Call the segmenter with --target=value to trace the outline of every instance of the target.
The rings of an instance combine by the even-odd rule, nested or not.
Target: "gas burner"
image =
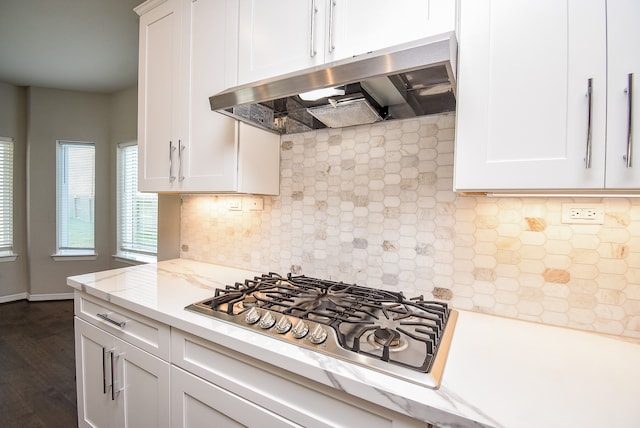
[[[358,351],[370,355],[383,355],[384,352],[388,352],[393,354],[402,352],[408,349],[409,345],[409,341],[402,338],[400,334],[397,331],[384,328],[378,328],[371,332],[367,332],[364,339],[358,346]],[[378,336],[390,334],[391,340],[389,345],[385,345],[386,341],[379,338]]]
[[[387,373],[423,385],[437,388],[444,366],[457,314],[442,302],[424,300],[421,296],[407,300],[402,293],[370,288],[352,284],[289,274],[284,277],[273,272],[215,290],[214,297],[190,305],[186,308],[280,340]]]
[[[392,348],[397,348],[400,344],[400,335],[397,331],[388,329],[384,327],[375,329],[373,335],[374,341],[380,345],[385,346]]]
[[[244,297],[244,300],[239,303],[239,306],[244,309],[244,308],[249,309],[256,306],[257,302],[257,300],[255,296],[251,295]]]

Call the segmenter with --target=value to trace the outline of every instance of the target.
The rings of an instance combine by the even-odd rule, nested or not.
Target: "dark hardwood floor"
[[[4,428],[58,428],[77,427],[73,317],[73,301],[28,302],[24,300],[15,302],[0,304],[0,425]]]

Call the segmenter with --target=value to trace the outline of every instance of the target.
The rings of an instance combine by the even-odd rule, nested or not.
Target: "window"
[[[94,238],[95,234],[94,219],[95,184],[95,147],[93,143],[62,141],[57,141],[57,242],[58,250],[56,256],[95,256],[95,247]]]
[[[118,257],[140,261],[154,261],[157,253],[157,193],[142,193],[137,191],[138,175],[137,146],[135,142],[118,144],[118,181],[117,185],[118,211]]]
[[[13,254],[13,164],[14,148],[12,139],[8,138],[0,137],[0,257],[6,260],[5,258],[15,259],[15,254]]]

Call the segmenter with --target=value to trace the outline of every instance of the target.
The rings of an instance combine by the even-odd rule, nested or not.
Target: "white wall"
[[[66,285],[66,276],[126,266],[114,260],[112,256],[116,251],[116,151],[118,142],[137,140],[137,88],[131,88],[109,95],[40,88],[23,88],[0,82],[0,136],[11,137],[15,140],[14,225],[15,252],[19,255],[16,261],[0,263],[0,303],[20,299],[44,300],[71,297],[71,290]],[[55,262],[51,257],[56,248],[55,161],[56,140],[60,139],[96,142],[96,234],[95,239],[98,258],[94,261]],[[180,195],[161,195],[159,202],[159,259],[179,257]]]
[[[108,269],[111,265],[112,242],[110,232],[112,206],[110,196],[111,167],[109,138],[110,112],[110,96],[106,95],[32,87],[28,89],[27,162],[28,184],[27,202],[28,222],[29,282],[28,293],[35,299],[47,299],[52,295],[71,292],[66,283],[66,276]],[[54,261],[51,256],[56,250],[56,140],[83,141],[95,143],[96,154],[95,207],[95,245],[98,256],[95,261]]]
[[[15,172],[14,183],[14,251],[19,255],[15,261],[0,263],[0,302],[25,297],[27,286],[27,267],[26,220],[26,175],[24,166],[26,162],[26,93],[25,89],[6,84],[0,82],[0,136],[14,138],[14,168]]]

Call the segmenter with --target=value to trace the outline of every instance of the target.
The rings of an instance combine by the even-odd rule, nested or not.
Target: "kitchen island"
[[[172,367],[171,382],[172,395],[176,376],[206,377],[205,363],[194,362],[197,352],[185,357],[188,349],[217,349],[230,369],[236,368],[234,360],[242,361],[247,370],[259,369],[285,379],[293,386],[307,388],[319,397],[330,397],[336,404],[345,403],[365,415],[371,414],[395,427],[420,426],[427,422],[439,427],[635,427],[640,426],[640,344],[613,337],[470,312],[460,311],[440,388],[435,390],[287,343],[199,314],[184,310],[185,306],[213,295],[214,290],[261,273],[181,259],[176,259],[157,263],[70,277],[67,284],[76,290],[76,316],[80,315],[80,301],[102,303],[137,314],[168,328],[172,342],[183,341],[181,345],[172,345],[165,358]],[[240,372],[237,377],[232,373],[219,376],[226,385],[218,385],[223,392],[230,388],[233,397],[240,393],[248,405],[259,404],[268,409],[270,415],[290,425],[290,415],[319,413],[316,419],[295,421],[300,425],[331,426],[336,420],[324,419],[320,411],[336,416],[347,411],[312,402],[307,403],[308,410],[292,404],[287,410],[282,405],[287,399],[277,400],[278,384],[263,385],[256,375],[253,386]],[[118,333],[113,321],[97,320],[104,323],[105,330]],[[103,379],[105,390],[108,380]]]

